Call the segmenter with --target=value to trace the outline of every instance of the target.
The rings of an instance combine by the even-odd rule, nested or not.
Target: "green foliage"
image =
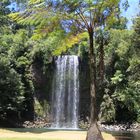
[[[137,17],[135,21],[134,28],[134,32],[132,36],[132,45],[130,49],[131,53],[129,60],[129,66],[127,70],[130,74],[128,77],[128,92],[131,94],[136,94],[132,97],[133,99],[134,109],[137,115],[137,121],[139,121],[140,123],[140,103],[139,105],[140,99],[140,71],[139,73],[140,65],[140,48],[138,42],[139,44],[140,30],[140,26],[139,28],[140,22],[140,17]]]
[[[89,27],[88,23],[92,23],[89,25],[94,26],[101,26],[105,24],[103,23],[110,24],[114,24],[115,21],[116,23],[116,14],[119,14],[118,6],[119,2],[119,0],[107,1],[106,2],[102,1],[97,1],[95,0],[94,2],[85,0],[83,1],[71,0],[73,1],[55,1],[51,0],[47,1],[41,0],[30,0],[24,12],[13,13],[8,16],[11,18],[19,24],[33,26],[34,28],[32,39],[35,40],[40,40],[45,38],[49,38],[49,42],[47,42],[47,45],[53,44],[51,47],[56,50],[53,53],[53,55],[58,55],[65,52],[72,46],[78,43],[82,39],[81,34],[86,31],[87,33]],[[95,10],[98,9],[97,11]]]
[[[112,100],[113,105],[115,109],[115,120],[120,121],[139,121],[140,112],[139,110],[140,106],[139,101],[140,103],[140,93],[139,89],[140,77],[139,68],[140,64],[139,59],[139,48],[137,45],[137,40],[139,40],[137,37],[139,36],[138,32],[134,31],[134,32],[126,30],[110,30],[110,40],[108,46],[105,50],[105,60],[107,69],[106,74],[106,79],[108,83],[107,85],[109,93],[109,98],[113,99]],[[106,109],[107,111],[107,107],[104,109],[105,105],[101,107],[101,110]],[[138,22],[135,26],[136,29],[137,27]],[[113,107],[111,111],[114,111]]]
[[[16,118],[20,119],[18,115],[18,113],[19,113],[24,110],[24,106],[21,108],[22,105],[25,100],[24,93],[24,85],[23,85],[21,76],[12,65],[11,60],[12,59],[9,54],[11,46],[13,45],[13,34],[10,28],[10,21],[8,18],[7,14],[9,13],[9,9],[7,7],[9,3],[10,2],[5,0],[0,2],[0,20],[1,24],[0,29],[0,57],[1,55],[0,64],[0,88],[0,94],[1,98],[0,101],[0,119],[7,119],[9,116],[10,115],[8,114],[13,115],[15,114],[15,118]],[[11,117],[13,116],[10,116]]]
[[[33,91],[33,87],[31,75],[30,70],[31,61],[29,52],[30,48],[27,43],[28,39],[27,31],[22,29],[17,31],[16,30],[16,34],[13,34],[12,30],[10,29],[8,25],[2,28],[4,29],[2,33],[1,31],[0,38],[0,54],[1,58],[0,63],[0,72],[1,76],[0,87],[0,93],[2,97],[0,101],[1,115],[2,119],[8,119],[9,115],[8,116],[9,113],[14,116],[15,114],[15,118],[22,119],[20,118],[21,116],[17,113],[20,113],[26,110],[28,110],[28,103],[25,103],[32,97]]]
[[[129,47],[131,43],[130,37],[132,33],[132,31],[125,30],[121,30],[111,29],[110,32],[110,40],[108,45],[109,46],[105,48],[106,54],[106,55],[110,55],[111,57],[112,53],[113,52],[120,56],[122,60],[125,56],[126,56],[129,49]],[[107,58],[110,59],[110,57]]]
[[[123,79],[124,76],[123,75],[120,70],[117,70],[115,74],[114,73],[114,77],[111,78],[111,82],[114,84],[116,84],[120,83]]]
[[[52,51],[53,47],[49,46],[46,45],[48,45],[46,41],[42,40],[36,41],[29,40],[29,45],[34,47],[32,49],[30,52],[30,58],[32,63],[37,62],[39,62],[44,68],[45,71],[45,67],[48,66],[46,65],[52,62]]]
[[[116,114],[115,110],[115,106],[113,102],[113,99],[107,94],[105,94],[103,98],[103,103],[102,101],[100,113],[99,115],[100,121],[105,122],[114,122],[115,118],[115,112]]]
[[[40,103],[38,99],[35,99],[34,104],[35,109],[35,113],[36,115],[41,117],[45,117],[49,115],[50,107],[47,101],[45,99],[44,101]]]
[[[80,34],[79,34],[75,36],[71,35],[64,36],[66,37],[64,38],[63,39],[61,45],[62,46],[57,46],[56,50],[52,53],[55,55],[59,55],[63,52],[65,52],[76,44],[77,44],[83,40],[83,39],[87,38],[88,34],[85,32]]]
[[[7,16],[7,15],[10,11],[9,10],[7,7],[10,2],[8,1],[10,0],[2,0],[0,4],[0,24],[1,22],[0,27],[1,29],[5,26],[9,24],[9,20]]]
[[[1,86],[0,93],[0,97],[1,95],[0,102],[0,110],[1,114],[0,117],[3,118],[7,117],[7,113],[10,111],[19,112],[25,109],[23,108],[21,108],[21,106],[25,98],[24,97],[24,89],[23,84],[22,84],[20,75],[12,68],[10,70],[10,66],[9,59],[6,57],[2,57],[1,55],[0,64],[0,78],[1,76],[0,83],[0,88]]]

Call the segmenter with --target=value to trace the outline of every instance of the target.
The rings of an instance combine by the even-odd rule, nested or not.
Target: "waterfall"
[[[53,78],[52,93],[52,127],[55,128],[78,128],[78,113],[79,95],[79,65],[78,56],[72,55],[65,55],[63,56],[57,56],[59,57],[55,60],[56,70],[55,68],[55,73]]]

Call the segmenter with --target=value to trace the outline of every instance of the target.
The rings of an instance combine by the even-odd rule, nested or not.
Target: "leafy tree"
[[[140,94],[139,88],[140,90],[140,74],[139,70],[140,66],[140,49],[139,45],[140,31],[140,26],[139,28],[140,22],[140,16],[138,15],[134,22],[134,32],[132,36],[132,45],[130,49],[131,55],[129,59],[129,66],[127,71],[128,71],[130,75],[128,77],[128,89],[126,89],[132,95],[133,92],[134,95],[133,100],[134,106],[135,112],[136,110],[137,117],[137,121],[139,121],[140,123],[140,106],[139,102],[140,100],[140,96],[139,92]]]
[[[7,0],[2,0],[0,4],[0,20],[1,24],[0,29],[0,57],[1,55],[0,64],[0,78],[1,76],[0,83],[0,93],[1,97],[0,102],[0,119],[1,121],[6,120],[10,117],[8,116],[12,117],[10,119],[15,115],[15,119],[20,119],[20,114],[24,107],[22,109],[21,106],[24,100],[24,95],[23,97],[24,91],[23,84],[22,84],[20,75],[14,70],[16,69],[11,68],[10,58],[8,54],[9,48],[9,44],[13,43],[12,42],[12,36],[9,34],[12,34],[10,27],[10,21],[7,15],[8,15],[10,11],[9,10],[7,7],[9,3],[9,1]]]
[[[105,47],[105,55],[106,75],[106,80],[107,84],[105,90],[106,92],[107,90],[105,97],[104,95],[104,100],[107,99],[111,101],[111,106],[112,107],[108,108],[108,104],[103,102],[101,106],[101,114],[103,120],[110,121],[115,121],[113,120],[120,121],[134,121],[139,120],[139,99],[140,101],[138,88],[139,78],[139,74],[138,70],[139,66],[139,61],[137,61],[139,58],[139,53],[138,48],[140,47],[136,47],[138,34],[134,31],[123,30],[119,30],[113,29],[114,30],[110,30],[110,40],[108,46],[109,47]],[[109,117],[108,112],[112,113],[112,117]],[[133,74],[133,67],[136,70]],[[137,25],[136,23],[134,27]],[[133,62],[135,61],[136,63]]]
[[[28,35],[28,31],[24,30],[25,29],[21,29],[16,32],[16,33],[13,37],[13,44],[10,48],[9,53],[9,55],[11,59],[11,64],[16,71],[21,75],[21,82],[23,83],[24,87],[24,93],[25,99],[23,105],[24,103],[25,108],[23,114],[24,117],[28,119],[33,119],[34,112],[33,105],[33,99],[34,87],[32,81],[31,64],[31,50],[32,48],[28,42],[29,38]]]
[[[27,110],[29,111],[28,107],[32,105],[30,98],[34,96],[30,93],[33,93],[32,88],[32,82],[30,72],[30,66],[31,62],[29,60],[29,47],[26,42],[27,42],[28,38],[27,39],[28,33],[24,30],[22,30],[16,31],[11,28],[16,25],[14,24],[16,23],[11,22],[8,16],[7,16],[10,12],[7,6],[11,3],[7,0],[8,1],[5,0],[0,3],[0,14],[1,14],[0,18],[1,22],[0,31],[0,53],[1,59],[0,63],[1,67],[0,69],[1,77],[0,87],[0,92],[2,96],[2,100],[0,101],[1,111],[2,117],[4,113],[5,114],[3,119],[21,119],[21,117],[23,117],[21,112]],[[15,113],[15,118],[9,118],[12,114],[14,115]],[[31,103],[27,104],[27,101]]]
[[[10,4],[9,0],[2,0],[0,4],[0,23],[1,23],[0,27],[1,27],[5,26],[9,24],[9,21],[7,16],[10,12],[10,10],[6,7]]]
[[[117,96],[119,100],[119,97],[123,94],[119,94],[120,89],[122,91],[126,85],[127,81],[126,78],[128,74],[126,71],[129,65],[127,59],[131,42],[130,37],[132,33],[131,31],[124,30],[120,30],[112,29],[114,30],[110,30],[110,40],[108,45],[109,46],[105,48],[105,53],[106,71],[106,78],[107,84],[105,89],[113,102],[112,107],[112,108],[115,108],[115,112],[113,118],[109,121],[113,122],[111,121],[117,120],[117,117],[115,117],[120,115],[116,112],[121,112],[121,111],[118,105],[121,103],[114,97]],[[101,116],[104,117],[105,113]],[[114,113],[114,109],[112,110]],[[122,105],[123,104],[119,105],[122,106]],[[119,108],[119,111],[116,110],[118,110]]]
[[[113,100],[108,93],[107,89],[106,91],[106,94],[104,94],[103,99],[101,106],[99,117],[100,117],[100,121],[103,122],[111,122],[115,121],[115,114],[116,116],[115,112],[116,114],[115,107]]]
[[[5,120],[5,119],[9,118],[9,116],[13,117],[14,113],[19,117],[21,117],[17,115],[25,108],[23,107],[22,109],[21,106],[25,98],[24,97],[24,91],[23,84],[22,84],[20,75],[13,69],[8,69],[10,68],[10,64],[9,59],[5,56],[1,56],[0,65],[0,78],[1,76],[0,83],[0,88],[1,86],[0,93],[1,96],[0,101],[0,110],[1,114],[0,116],[1,120]],[[21,118],[17,118],[19,119]]]

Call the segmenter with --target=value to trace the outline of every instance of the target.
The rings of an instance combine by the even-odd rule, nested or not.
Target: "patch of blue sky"
[[[11,2],[11,4],[7,7],[9,7],[11,11],[19,11],[20,9],[20,13],[21,12],[25,10],[25,5],[20,3],[18,5],[17,2]]]
[[[15,11],[19,8],[18,7],[16,2],[12,2],[8,7],[9,7],[11,11]]]
[[[140,0],[128,0],[129,4],[129,9],[128,7],[127,11],[122,10],[122,15],[128,19],[127,27],[130,29],[131,28],[133,24],[133,20],[140,12]],[[124,2],[124,0],[121,1]]]

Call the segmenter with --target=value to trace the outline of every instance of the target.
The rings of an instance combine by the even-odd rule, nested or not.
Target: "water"
[[[79,65],[78,56],[72,55],[67,55],[63,56],[59,56],[56,60],[55,62],[56,66],[55,73],[53,78],[52,95],[52,119],[53,117],[52,124],[52,128],[71,128],[75,129],[78,128],[78,112],[79,94]]]
[[[115,131],[117,132],[113,131],[111,132],[107,132],[110,133],[114,136],[115,136],[116,140],[140,140],[140,132],[126,132],[128,131],[124,132],[126,131],[119,132]]]

